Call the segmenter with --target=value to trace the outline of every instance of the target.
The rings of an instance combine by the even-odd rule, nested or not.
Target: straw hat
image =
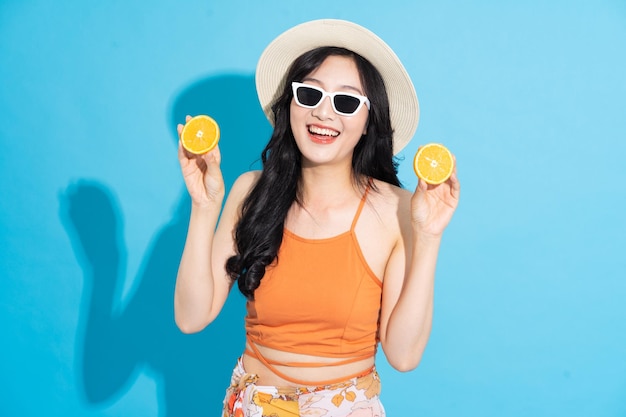
[[[284,87],[286,73],[294,60],[307,51],[324,46],[342,47],[357,53],[372,63],[382,75],[389,99],[391,122],[394,133],[394,154],[399,153],[413,137],[419,121],[419,106],[417,96],[410,77],[399,59],[390,47],[374,33],[359,25],[345,20],[324,19],[306,22],[296,26],[281,34],[269,44],[260,57],[256,71],[256,83],[258,98],[266,115],[273,126],[273,114],[270,108]]]

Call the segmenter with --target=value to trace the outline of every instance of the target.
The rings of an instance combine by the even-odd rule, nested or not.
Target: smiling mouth
[[[318,137],[320,137],[320,139],[333,139],[339,136],[339,132],[336,131],[331,129],[316,127],[317,126],[309,126],[308,129],[309,133]]]

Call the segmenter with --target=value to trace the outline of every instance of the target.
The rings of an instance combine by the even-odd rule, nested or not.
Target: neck
[[[355,184],[352,176],[351,167],[324,166],[322,167],[313,167],[303,168],[302,173],[301,193],[302,197],[302,203],[307,206],[312,205],[333,205],[342,202],[356,194],[361,195],[356,184]]]

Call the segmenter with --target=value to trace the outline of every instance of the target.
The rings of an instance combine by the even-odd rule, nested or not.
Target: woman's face
[[[345,162],[351,162],[354,148],[366,130],[368,115],[368,108],[364,103],[355,114],[350,116],[340,115],[336,113],[331,102],[331,97],[326,96],[316,108],[306,108],[298,105],[293,98],[290,107],[290,121],[293,134],[298,147],[302,155],[302,166],[312,166]],[[352,58],[341,56],[328,56],[319,67],[304,78],[302,83],[318,87],[329,93],[343,92],[365,96],[356,64]]]

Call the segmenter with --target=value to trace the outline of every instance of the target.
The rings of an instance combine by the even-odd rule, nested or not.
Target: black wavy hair
[[[305,53],[295,60],[286,75],[286,82],[280,95],[272,107],[275,123],[273,134],[261,155],[263,170],[257,182],[243,202],[240,219],[235,230],[236,254],[227,260],[226,269],[231,278],[237,281],[241,292],[247,299],[254,300],[254,293],[265,273],[265,268],[277,259],[277,254],[282,241],[286,215],[293,203],[302,204],[299,187],[301,179],[301,154],[296,144],[290,125],[290,106],[293,96],[291,85],[292,81],[301,81],[322,64],[328,56],[350,57],[355,61],[364,90],[371,103],[366,132],[355,147],[352,162],[352,172],[354,183],[362,189],[374,178],[398,186],[400,182],[397,176],[398,164],[393,155],[393,134],[389,112],[389,101],[383,80],[377,69],[362,56],[344,48],[334,47],[321,47]]]

